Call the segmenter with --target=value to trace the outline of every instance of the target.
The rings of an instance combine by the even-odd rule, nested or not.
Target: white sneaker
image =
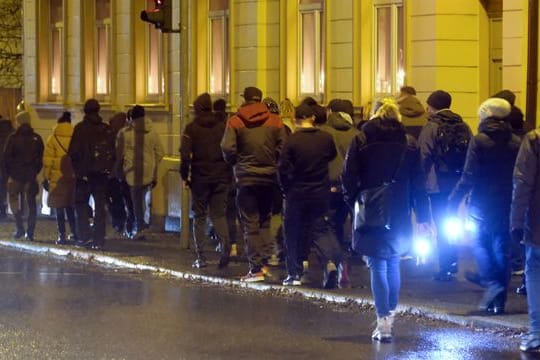
[[[383,317],[377,317],[377,325],[375,329],[372,334],[372,339],[382,342],[390,342],[392,339],[392,324],[393,322],[391,316],[387,316]]]

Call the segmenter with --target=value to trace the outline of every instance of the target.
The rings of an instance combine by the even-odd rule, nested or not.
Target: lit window
[[[301,95],[311,95],[321,100],[324,92],[325,78],[325,32],[323,6],[323,2],[319,0],[301,0],[300,5],[301,36],[300,49],[300,89]]]
[[[228,0],[210,0],[209,13],[210,28],[209,55],[210,62],[209,67],[209,89],[211,94],[225,96],[229,94],[230,76],[228,47],[229,49],[228,22]]]
[[[50,0],[49,15],[50,42],[49,67],[50,78],[49,89],[49,95],[57,96],[62,93],[62,85],[63,65],[62,61],[63,57],[63,0]]]
[[[154,25],[148,23],[146,34],[147,43],[146,60],[146,86],[147,100],[152,101],[158,101],[162,100],[161,98],[165,91],[165,81],[163,73],[163,49],[162,34],[160,30],[156,29]],[[147,9],[153,9],[155,4],[153,0],[147,0]]]
[[[95,80],[96,92],[97,95],[109,95],[110,91],[110,67],[111,23],[111,15],[110,0],[96,0],[95,7],[95,15],[96,19],[95,24],[96,28],[95,35],[96,46],[95,47],[95,72],[96,76]]]
[[[401,1],[394,1],[390,4],[378,5],[375,6],[375,42],[376,46],[375,57],[376,72],[375,77],[375,93],[378,95],[392,95],[398,92],[400,87],[404,85],[405,76],[404,49],[404,28],[403,7]]]

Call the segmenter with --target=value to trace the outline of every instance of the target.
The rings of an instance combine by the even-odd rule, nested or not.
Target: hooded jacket
[[[397,101],[399,109],[402,119],[402,123],[405,127],[407,133],[417,138],[419,135],[422,128],[427,122],[427,114],[424,107],[417,97],[413,95],[407,95],[399,98]]]
[[[286,136],[283,124],[278,115],[271,114],[263,103],[258,102],[247,104],[241,107],[237,113],[228,120],[221,146],[225,160],[234,167],[234,174],[239,185],[277,184],[277,162]]]
[[[342,176],[343,189],[345,200],[353,208],[358,196],[362,190],[374,188],[392,180],[392,202],[389,206],[390,222],[390,231],[378,231],[381,229],[371,229],[361,233],[356,229],[354,233],[354,250],[364,255],[385,258],[400,255],[409,250],[412,239],[411,213],[414,208],[418,223],[429,222],[429,208],[428,201],[423,184],[425,178],[420,163],[420,156],[416,141],[412,136],[406,134],[403,126],[398,120],[374,118],[365,124],[361,133],[354,138],[348,151]]]
[[[361,132],[358,129],[354,127],[352,120],[348,114],[340,112],[332,112],[328,117],[327,122],[320,127],[320,129],[332,135],[336,148],[337,154],[333,160],[329,164],[329,177],[331,186],[334,186],[341,190],[341,176],[346,155],[353,138]]]
[[[1,118],[0,116],[0,168],[4,167],[3,166],[3,152],[8,137],[14,132],[14,128],[12,123],[9,119]]]
[[[116,140],[116,159],[118,159],[116,166],[117,170],[121,166],[121,170],[126,181],[131,186],[141,186],[148,185],[157,179],[157,171],[159,163],[165,154],[158,134],[153,130],[151,120],[144,116],[133,119],[130,125],[121,129],[118,133]]]
[[[535,129],[526,134],[522,142],[517,157],[513,175],[513,194],[510,220],[512,229],[524,229],[524,240],[526,244],[531,246],[540,247],[540,214],[540,129]]]
[[[195,118],[191,123],[187,124],[183,134],[180,149],[181,160],[180,171],[182,179],[186,181],[191,178],[191,182],[204,183],[230,183],[232,179],[232,170],[230,165],[225,162],[221,150],[220,143],[224,135],[226,123],[209,109],[203,111],[198,113]]]
[[[459,179],[460,174],[441,174],[437,172],[435,164],[437,160],[436,151],[436,139],[438,128],[442,122],[454,123],[463,122],[461,116],[453,112],[449,109],[444,109],[430,115],[427,122],[422,129],[419,136],[418,142],[420,149],[422,165],[425,173],[427,174],[426,187],[428,194],[437,193],[450,193]],[[466,123],[470,137],[472,137],[472,132]]]
[[[508,223],[512,193],[512,176],[515,162],[520,144],[520,138],[513,134],[511,126],[503,119],[488,118],[480,123],[477,135],[472,138],[468,148],[464,169],[460,179],[456,185],[449,198],[451,209],[456,211],[465,195],[470,192],[470,196],[468,200],[468,215],[492,229],[498,229],[502,231],[508,231],[509,225]]]
[[[21,183],[25,183],[31,181],[35,181],[38,174],[41,170],[43,163],[43,159],[44,145],[42,139],[32,128],[29,124],[22,124],[7,139],[4,151],[4,164],[6,177],[7,176]]]

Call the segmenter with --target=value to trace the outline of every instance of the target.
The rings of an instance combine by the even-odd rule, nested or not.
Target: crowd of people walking
[[[243,89],[244,102],[231,117],[226,111],[226,102],[203,92],[193,101],[193,119],[182,132],[180,151],[180,174],[184,187],[190,190],[195,256],[192,266],[198,269],[208,266],[209,237],[217,238],[220,269],[225,268],[238,253],[236,228],[239,224],[248,264],[243,282],[263,282],[276,277],[270,267],[284,263],[288,275],[280,281],[285,287],[306,284],[310,266],[318,263],[324,275],[322,286],[327,289],[350,286],[349,274],[351,257],[363,256],[371,275],[371,288],[378,320],[372,338],[383,342],[391,340],[401,284],[400,261],[404,255],[412,254],[415,238],[429,239],[438,251],[438,268],[433,281],[453,281],[459,265],[457,245],[465,227],[471,232],[473,252],[478,271],[466,273],[467,279],[486,289],[478,308],[486,314],[504,314],[511,271],[511,255],[526,262],[521,292],[527,294],[532,331],[520,346],[523,351],[540,349],[540,282],[540,225],[535,220],[540,210],[540,131],[525,132],[523,116],[511,91],[504,90],[483,101],[478,110],[479,125],[475,136],[460,115],[451,110],[452,96],[440,89],[429,94],[425,108],[412,86],[404,86],[397,97],[376,100],[367,119],[357,120],[351,100],[332,99],[325,108],[313,98],[305,98],[296,108],[288,98],[279,104],[254,86]],[[74,240],[78,245],[101,250],[105,242],[107,217],[117,232],[132,240],[143,239],[150,226],[145,218],[147,193],[157,184],[157,168],[165,152],[144,107],[136,104],[126,113],[116,113],[106,124],[100,115],[100,103],[93,98],[84,102],[84,119],[73,127],[70,112],[63,112],[45,144],[32,128],[30,115],[26,110],[16,114],[16,129],[8,119],[0,119],[0,217],[6,218],[7,200],[15,221],[14,239],[34,240],[40,172],[48,203],[56,215],[59,245]],[[279,214],[281,223],[276,234],[270,233],[271,216]],[[318,260],[310,262],[312,251]],[[464,203],[466,216],[460,215]]]

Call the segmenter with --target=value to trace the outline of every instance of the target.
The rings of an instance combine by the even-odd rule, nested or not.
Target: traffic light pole
[[[188,121],[189,111],[189,55],[189,12],[190,10],[189,5],[190,1],[180,1],[180,29],[174,32],[180,32],[180,74],[179,78],[180,82],[180,106],[179,110],[180,120],[180,132],[184,128],[184,124]],[[189,202],[189,197],[190,191],[186,188],[182,188],[181,205],[181,223],[180,244],[183,249],[189,248],[190,240],[190,224],[189,215],[190,211]]]

